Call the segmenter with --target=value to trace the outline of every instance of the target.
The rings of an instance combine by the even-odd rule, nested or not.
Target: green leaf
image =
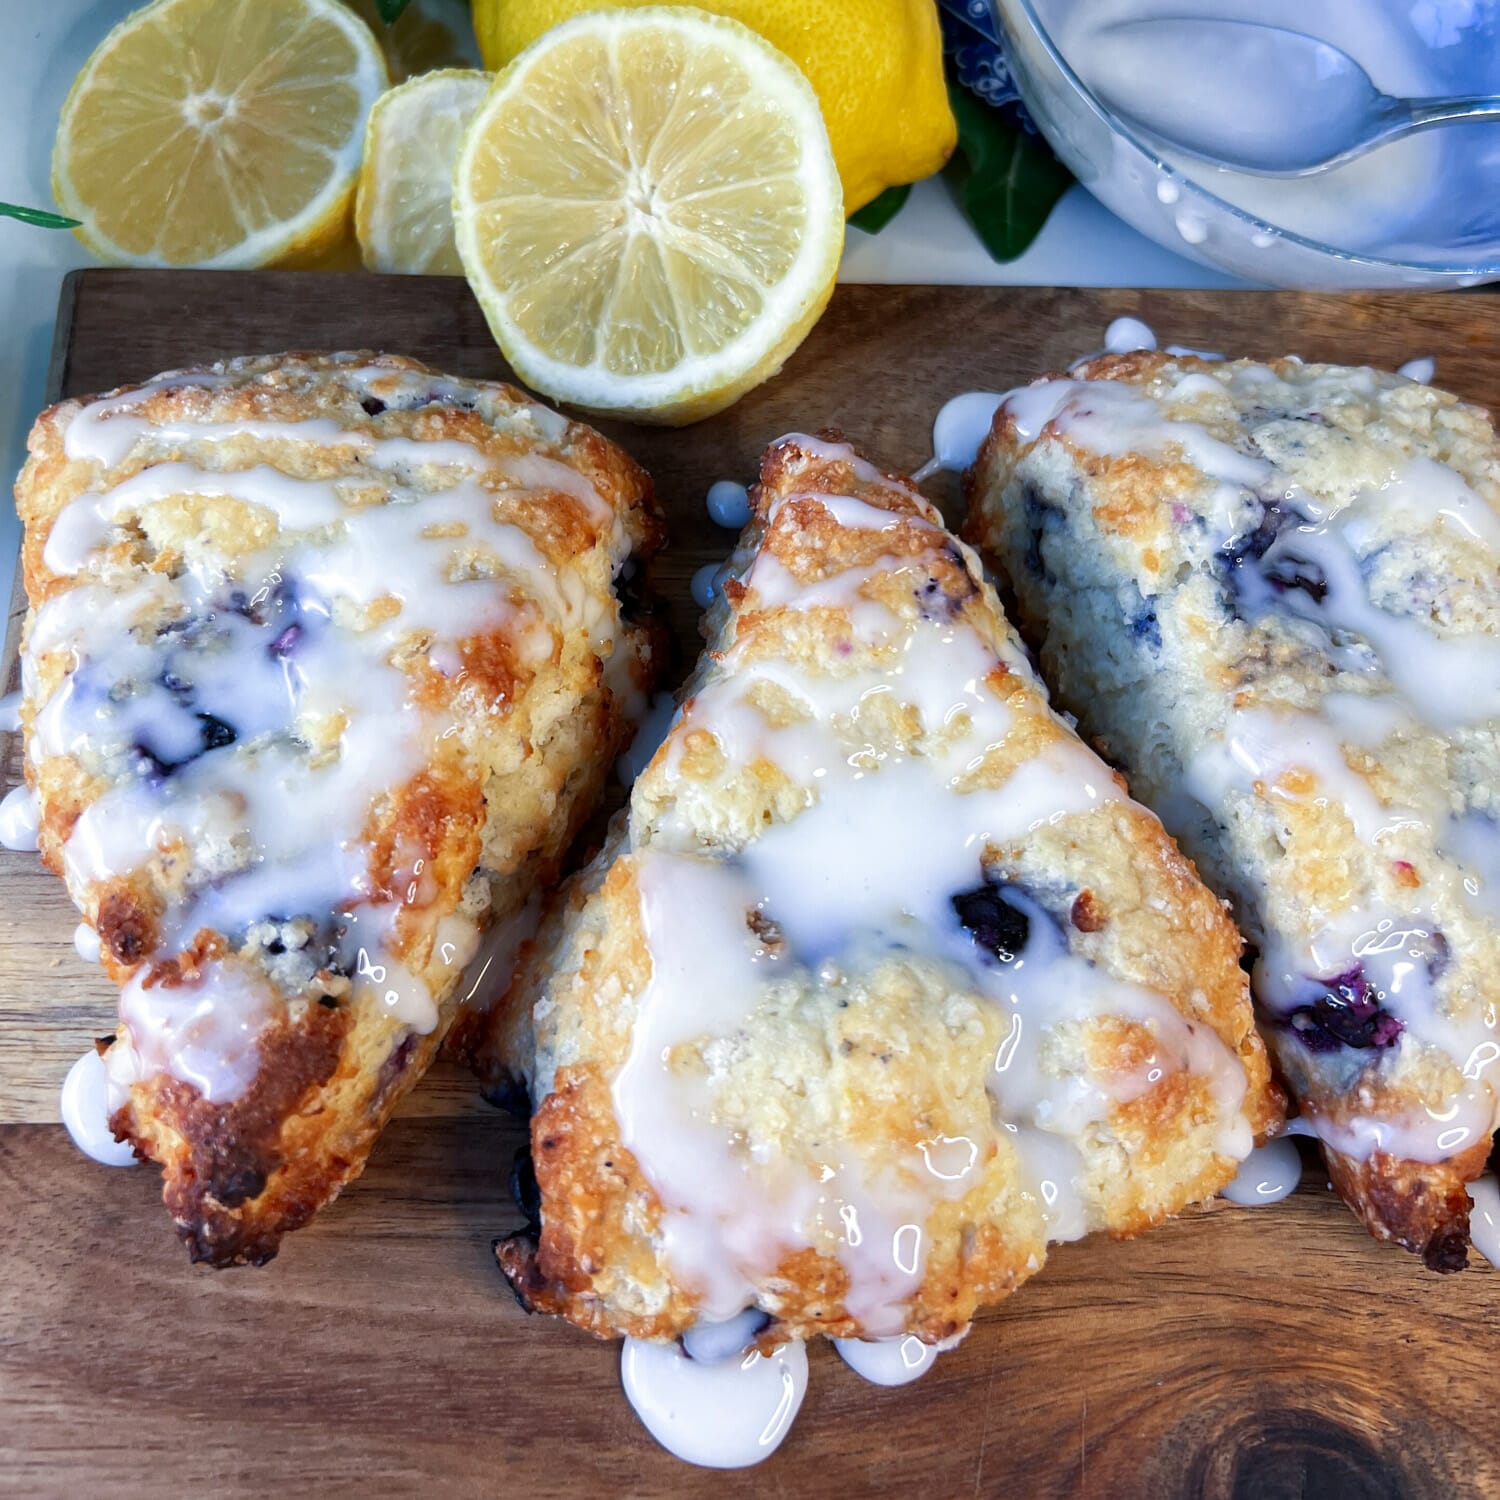
[[[375,0],[376,8],[382,21],[387,25],[394,23],[406,8],[410,0]]]
[[[899,212],[906,202],[911,190],[910,183],[888,188],[848,217],[848,223],[866,233],[873,234],[880,232]]]
[[[949,82],[949,96],[958,127],[958,146],[945,171],[961,208],[993,259],[1002,262],[1015,259],[1032,243],[1059,198],[1073,180],[1069,170],[1058,161],[1042,137],[1034,136],[961,86]]]
[[[56,229],[69,229],[77,226],[80,221],[51,212],[8,203],[0,202],[0,217],[8,217],[38,227]]]

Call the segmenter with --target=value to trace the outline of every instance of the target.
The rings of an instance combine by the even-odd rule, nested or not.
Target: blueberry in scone
[[[970,531],[1004,566],[1051,687],[1233,908],[1256,954],[1254,989],[1265,1034],[1304,1117],[1320,1136],[1335,1185],[1372,1231],[1451,1271],[1466,1261],[1470,1183],[1486,1164],[1500,1105],[1500,499],[1500,447],[1487,414],[1431,387],[1369,369],[1139,354],[1098,359],[1010,394],[969,475]]]
[[[445,377],[409,359],[358,354],[242,359],[53,408],[38,419],[18,487],[29,610],[23,647],[27,779],[40,807],[40,849],[100,938],[104,965],[122,987],[119,1030],[105,1052],[114,1131],[163,1166],[165,1201],[196,1260],[259,1263],[359,1172],[393,1106],[423,1073],[466,997],[465,966],[491,958],[491,984],[578,826],[591,810],[654,673],[650,632],[623,621],[613,580],[659,536],[648,478],[615,446],[504,385]]]
[[[842,442],[793,435],[766,451],[752,517],[706,625],[709,646],[681,695],[678,716],[598,858],[559,892],[522,961],[484,1053],[492,1085],[506,1077],[531,1100],[531,1172],[520,1186],[531,1225],[499,1244],[498,1259],[522,1303],[602,1334],[668,1339],[753,1309],[770,1318],[764,1339],[915,1335],[937,1343],[1040,1269],[1051,1243],[1099,1230],[1130,1235],[1217,1191],[1281,1113],[1253,1022],[1236,931],[1154,818],[1052,711],[974,558],[912,487],[877,470]]]

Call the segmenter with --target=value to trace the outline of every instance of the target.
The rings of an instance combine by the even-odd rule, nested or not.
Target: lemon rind
[[[471,124],[455,169],[454,220],[459,253],[489,326],[519,378],[545,393],[583,409],[669,423],[696,420],[720,410],[777,371],[821,313],[831,294],[843,245],[842,189],[817,97],[796,63],[740,22],[687,7],[651,6],[618,10],[586,12],[559,23],[522,52],[497,76],[488,99]],[[804,151],[796,174],[811,205],[827,204],[829,212],[809,215],[809,229],[789,270],[767,291],[765,310],[745,332],[708,356],[691,356],[667,371],[632,375],[556,360],[534,344],[507,313],[505,295],[491,285],[475,226],[474,205],[465,198],[464,185],[483,142],[486,123],[544,52],[565,44],[576,34],[608,37],[672,27],[694,36],[716,33],[734,38],[737,50],[763,60],[753,76],[793,118]]]
[[[189,263],[199,269],[242,269],[268,265],[285,258],[314,255],[336,239],[349,222],[363,148],[364,126],[371,108],[390,83],[388,65],[379,44],[363,21],[337,0],[299,0],[309,13],[332,22],[348,36],[360,60],[359,73],[348,75],[362,97],[362,116],[342,150],[337,154],[327,184],[292,218],[266,227],[216,256]],[[116,39],[152,21],[153,16],[185,0],[153,0],[117,23],[94,50],[75,79],[60,113],[51,171],[53,197],[63,213],[80,221],[73,234],[96,255],[112,263],[150,268],[178,268],[188,263],[128,251],[96,228],[90,207],[74,190],[67,171],[68,118],[75,102],[93,79]]]
[[[482,69],[450,67],[415,75],[381,94],[366,117],[363,151],[355,197],[354,224],[362,262],[371,271],[390,274],[423,274],[423,269],[400,264],[388,253],[392,227],[389,204],[382,194],[377,136],[387,115],[410,104],[414,96],[428,92],[437,84],[481,84],[487,93],[493,82],[493,75]]]

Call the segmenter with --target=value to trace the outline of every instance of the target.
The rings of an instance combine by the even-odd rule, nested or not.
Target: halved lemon
[[[364,265],[375,271],[460,275],[464,271],[453,239],[452,186],[455,164],[467,126],[489,92],[492,76],[481,71],[450,69],[424,74],[382,95],[370,113],[356,202],[355,225]]]
[[[453,211],[459,255],[496,338],[519,377],[550,397],[593,411],[677,425],[718,411],[776,372],[817,320],[835,285],[844,227],[840,184],[816,98],[802,74],[785,56],[739,23],[688,8],[649,7],[586,13],[547,31],[500,75],[469,129],[457,166]]]
[[[336,0],[156,0],[117,24],[84,65],[63,108],[53,155],[53,191],[61,211],[81,220],[77,235],[104,259],[138,265],[239,267],[315,260],[347,233],[367,113],[388,82],[385,60],[367,25]]]

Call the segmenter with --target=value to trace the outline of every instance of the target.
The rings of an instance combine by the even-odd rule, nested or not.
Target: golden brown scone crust
[[[1354,971],[1375,990],[1385,981],[1361,954],[1383,951],[1374,934],[1410,929],[1421,994],[1405,1003],[1385,997],[1403,1030],[1380,1011],[1360,1029],[1334,1022],[1357,1046],[1324,1033],[1311,995],[1260,993],[1267,1037],[1289,1090],[1321,1133],[1334,1184],[1371,1231],[1450,1271],[1465,1264],[1471,1182],[1491,1149],[1483,1094],[1500,996],[1500,912],[1495,907],[1500,829],[1500,718],[1492,705],[1500,623],[1500,446],[1487,413],[1399,375],[1286,360],[1217,362],[1141,351],[1091,360],[1063,376],[1046,376],[1002,407],[966,481],[970,536],[999,559],[1057,697],[1179,839],[1213,887],[1231,899],[1251,946],[1272,954],[1321,940],[1344,958],[1298,969],[1311,985]],[[1304,747],[1248,785],[1220,773],[1215,790],[1196,797],[1190,787],[1227,737],[1274,722],[1295,725]],[[1048,381],[1088,382],[1108,400],[1120,386],[1144,403],[1101,444],[1082,395],[1039,428]],[[1346,537],[1359,594],[1327,573],[1339,557],[1328,536]],[[1441,671],[1418,665],[1445,657],[1473,682],[1443,701]],[[1409,652],[1385,644],[1390,630],[1419,632]],[[1384,1145],[1356,1138],[1386,1121]],[[1445,1112],[1462,1096],[1461,1121]]]
[[[38,417],[17,489],[29,610],[24,644],[27,777],[40,799],[40,851],[100,936],[105,968],[147,1012],[214,983],[256,996],[249,1075],[200,1087],[124,1022],[107,1055],[116,1133],[163,1167],[165,1201],[195,1260],[258,1264],[357,1174],[398,1100],[420,1078],[460,1008],[462,968],[486,926],[498,952],[597,801],[657,666],[648,634],[621,615],[614,580],[658,546],[661,528],[647,475],[616,446],[505,385],[455,379],[395,355],[270,355],[160,377],[147,386],[59,404]],[[272,794],[256,768],[275,753],[316,792],[286,817],[352,818],[347,889],[332,909],[282,910],[274,887],[260,921],[215,921],[209,900],[251,869],[257,857],[256,796]],[[181,669],[211,673],[217,649],[251,675],[268,652],[296,671],[302,648],[347,652],[348,671],[325,671],[317,705],[303,697],[273,725],[240,720],[259,712],[254,687],[192,685],[135,670],[176,639],[194,642]],[[225,825],[197,812],[147,844],[90,864],[69,841],[96,803],[130,810],[154,797],[197,796],[215,765],[231,766]],[[365,777],[368,803],[339,811],[315,773],[365,754],[379,763],[393,741],[391,784]],[[180,763],[156,742],[184,702],[204,721],[204,748]],[[72,707],[115,667],[115,706],[78,731]],[[95,495],[140,495],[99,525],[87,513]],[[390,966],[422,1001],[381,1002]],[[333,845],[308,834],[309,859]],[[117,724],[135,713],[136,744]],[[113,612],[112,636],[89,622]]]
[[[705,1315],[706,1295],[668,1250],[663,1197],[629,1142],[615,1099],[650,1000],[656,965],[644,891],[666,866],[687,873],[671,920],[685,930],[710,921],[711,885],[826,795],[779,756],[774,732],[762,754],[738,752],[725,708],[746,683],[768,726],[796,726],[804,713],[766,685],[793,676],[814,698],[844,672],[884,674],[933,622],[951,621],[990,661],[975,711],[994,706],[1009,729],[966,773],[963,788],[997,788],[1038,756],[1071,755],[1109,777],[1048,707],[972,554],[953,541],[930,506],[904,482],[877,472],[844,445],[792,436],[766,451],[750,523],[706,628],[710,644],[681,696],[681,712],[597,859],[562,888],[522,961],[517,984],[500,1009],[493,1052],[529,1090],[540,1222],[497,1246],[497,1258],[525,1307],[558,1314],[601,1336],[675,1337]],[[764,1338],[890,1334],[894,1322],[932,1342],[951,1334],[1037,1271],[1057,1230],[986,1084],[1011,1018],[919,935],[906,946],[838,951],[835,972],[788,971],[728,1037],[708,1029],[673,1050],[673,1069],[710,1084],[715,1121],[746,1151],[782,1155],[831,1181],[851,1158],[896,1174],[935,1141],[975,1143],[964,1187],[922,1202],[925,1265],[896,1308],[872,1317],[837,1232],[812,1234],[753,1275],[745,1297],[775,1320]],[[1081,1231],[1131,1235],[1212,1194],[1234,1174],[1237,1158],[1219,1149],[1227,1113],[1248,1143],[1277,1129],[1281,1107],[1250,1014],[1237,933],[1153,816],[1120,795],[1091,811],[988,842],[973,877],[1036,895],[1032,923],[1055,928],[1077,975],[1140,986],[1171,1014],[1210,1036],[1239,1097],[1232,1105],[1215,1095],[1206,1072],[1172,1066],[1076,1136]],[[1060,1077],[1129,1074],[1161,1050],[1151,1024],[1110,1013],[1049,1029],[1042,1059]],[[863,707],[849,743],[879,760],[938,753],[899,673],[881,704]],[[790,948],[779,929],[791,919],[773,895],[743,919],[768,951]],[[872,649],[864,632],[875,619],[891,621],[893,640]],[[727,981],[732,955],[721,972],[711,958],[701,979],[706,992]],[[842,496],[863,504],[852,520],[834,514]]]

